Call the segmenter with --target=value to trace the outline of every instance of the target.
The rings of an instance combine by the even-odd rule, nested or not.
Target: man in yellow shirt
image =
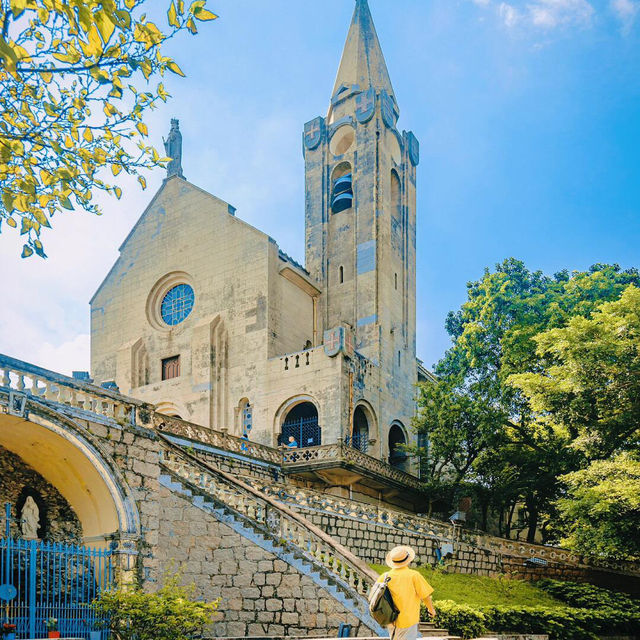
[[[424,603],[432,617],[436,615],[431,596],[433,589],[421,574],[417,570],[409,569],[409,564],[415,559],[415,551],[407,546],[400,546],[392,549],[386,556],[386,564],[392,569],[380,577],[378,582],[384,582],[386,576],[391,577],[387,587],[391,593],[393,600],[400,613],[394,624],[389,627],[390,636],[395,640],[417,640],[419,633],[420,611],[420,604]]]

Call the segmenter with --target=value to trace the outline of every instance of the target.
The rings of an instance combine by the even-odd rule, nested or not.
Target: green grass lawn
[[[446,573],[439,569],[435,570],[427,567],[415,567],[424,576],[434,589],[433,600],[451,600],[459,604],[465,604],[473,606],[504,605],[562,607],[567,606],[531,583],[502,577],[498,578],[492,578],[474,575]],[[389,569],[379,565],[371,565],[379,573],[383,573]]]

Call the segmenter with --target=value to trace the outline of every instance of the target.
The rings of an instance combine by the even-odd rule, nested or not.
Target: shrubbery
[[[99,619],[104,620],[104,627],[115,640],[189,640],[202,637],[203,630],[211,623],[217,609],[218,601],[210,602],[202,602],[194,600],[194,588],[181,586],[179,574],[171,576],[166,574],[164,586],[152,593],[144,592],[141,588],[117,589],[103,592],[93,605]]]
[[[558,599],[573,607],[584,608],[611,608],[629,611],[640,612],[640,602],[626,594],[598,587],[594,585],[583,583],[562,582],[557,580],[544,579],[536,582],[536,586]]]
[[[570,607],[495,606],[472,607],[446,600],[435,602],[436,624],[465,639],[477,637],[488,631],[548,634],[551,640],[593,640],[600,635],[640,635],[640,603],[627,595],[588,585],[545,580],[537,584]]]
[[[435,623],[438,627],[448,629],[452,634],[460,636],[465,639],[476,638],[480,636],[486,627],[484,614],[477,609],[467,605],[460,605],[452,601],[444,600],[434,602],[436,613]]]

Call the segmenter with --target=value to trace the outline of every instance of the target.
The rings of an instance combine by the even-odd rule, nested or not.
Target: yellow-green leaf
[[[10,227],[15,228],[17,227],[17,225],[16,221],[12,218],[7,218],[7,223]]]
[[[146,124],[142,122],[139,122],[136,126],[141,135],[146,136],[148,135],[148,128]]]
[[[198,20],[203,21],[215,20],[218,16],[210,11],[206,9],[202,8],[203,9],[197,9],[194,11],[194,15]]]
[[[184,72],[183,72],[175,61],[170,61],[167,66],[172,72],[183,77],[185,77],[185,76]]]
[[[83,136],[84,140],[89,143],[92,143],[94,139],[93,135],[91,130],[87,127],[84,131]]]
[[[51,226],[46,216],[43,211],[39,210],[34,210],[33,214],[34,216],[41,225],[45,227],[49,227]]]
[[[122,165],[114,163],[112,164],[111,165],[111,170],[113,175],[116,176],[122,171]]]
[[[122,195],[122,191],[121,188],[116,186],[115,188],[114,186],[114,192],[118,200],[119,199],[120,199]]]
[[[74,210],[73,206],[70,200],[67,196],[66,196],[59,198],[60,205],[66,209],[70,210]]]
[[[27,245],[26,244],[23,246],[23,250],[21,256],[23,258],[27,258],[33,255],[33,249]]]
[[[138,180],[143,189],[146,189],[147,185],[146,179],[142,176],[138,176]]]
[[[169,25],[179,28],[180,24],[177,18],[177,12],[175,4],[173,0],[172,0],[171,4],[167,13]]]
[[[18,18],[22,14],[26,8],[29,0],[11,0],[10,4],[11,8],[14,18]]]

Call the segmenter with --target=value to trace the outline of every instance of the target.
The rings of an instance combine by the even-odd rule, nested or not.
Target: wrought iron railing
[[[319,446],[322,444],[322,432],[317,417],[312,417],[284,421],[279,438],[279,444],[291,448],[305,448]],[[293,441],[289,440],[293,437]]]
[[[369,445],[369,441],[368,434],[362,435],[354,432],[353,436],[345,436],[344,440],[344,444],[360,451],[364,453],[368,452]]]
[[[73,638],[88,637],[90,632],[101,625],[91,604],[102,591],[110,589],[114,583],[114,565],[112,552],[107,549],[94,549],[76,545],[7,538],[0,538],[0,575],[4,592],[1,621],[16,625],[17,638],[43,638],[47,636],[45,621],[51,618],[57,619],[57,627],[62,637]]]
[[[179,478],[200,489],[217,502],[247,518],[262,527],[266,533],[295,548],[313,562],[322,566],[339,586],[365,596],[378,575],[347,549],[299,514],[233,476],[207,464],[198,458],[179,449],[169,440],[163,437],[166,447],[163,452],[161,464]]]

